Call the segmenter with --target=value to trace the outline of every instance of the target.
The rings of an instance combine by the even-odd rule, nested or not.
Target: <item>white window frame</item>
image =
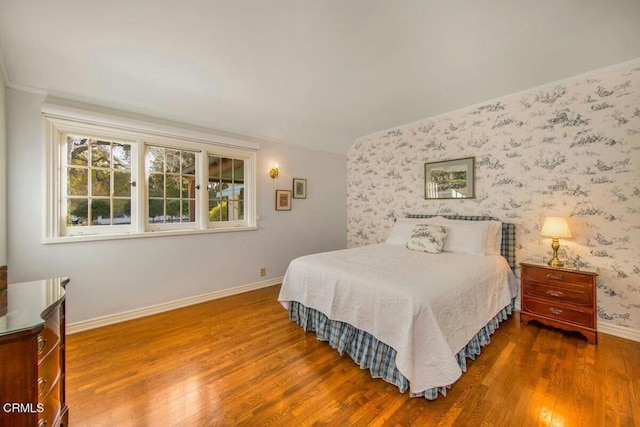
[[[87,135],[93,138],[109,141],[117,142],[130,145],[132,149],[131,154],[131,175],[133,180],[136,180],[137,174],[137,154],[136,149],[137,141],[94,133],[89,134],[85,131],[78,132],[74,131],[61,132],[57,135],[60,153],[60,192],[61,196],[67,194],[67,185],[66,174],[68,165],[67,161],[66,142],[67,135]],[[66,198],[60,200],[59,226],[61,234],[68,236],[90,235],[97,234],[109,234],[130,233],[134,231],[133,224],[109,225],[105,225],[95,226],[90,224],[85,227],[67,227],[66,217],[67,213]],[[131,202],[132,219],[134,217],[133,213],[137,211],[137,200],[135,192],[135,187],[132,187]],[[91,174],[87,178],[91,180]]]
[[[201,221],[202,211],[200,208],[202,204],[202,187],[203,183],[202,170],[202,150],[203,148],[201,144],[187,143],[182,143],[177,147],[175,139],[167,140],[156,138],[152,139],[145,139],[141,153],[143,159],[142,163],[144,167],[144,176],[142,181],[144,189],[144,204],[145,208],[142,220],[144,229],[149,232],[180,230],[196,230],[204,228]],[[200,188],[196,193],[196,220],[192,223],[157,223],[159,224],[148,223],[149,214],[148,209],[148,179],[146,159],[146,150],[148,146],[153,146],[171,149],[181,149],[196,152],[196,183]]]
[[[215,229],[223,229],[227,227],[241,227],[247,221],[247,217],[251,214],[251,205],[248,201],[255,198],[255,185],[246,185],[247,182],[255,182],[255,167],[253,167],[255,160],[249,157],[246,152],[232,149],[215,149],[203,153],[204,177],[204,198],[207,202],[204,207],[205,221],[208,227]],[[245,184],[244,201],[244,211],[245,220],[209,221],[208,196],[208,191],[206,187],[208,183],[208,155],[219,157],[226,158],[240,159],[244,161],[244,176],[243,180]]]
[[[44,185],[46,213],[43,225],[43,243],[52,243],[205,233],[210,232],[243,231],[257,229],[256,158],[259,146],[256,142],[217,134],[169,126],[46,103],[42,105],[44,152]],[[131,216],[133,222],[128,226],[116,225],[93,227],[66,227],[66,134],[73,134],[132,143],[132,181],[136,181],[136,186],[132,188]],[[145,164],[145,155],[147,145],[195,151],[198,164],[196,180],[200,188],[196,192],[196,222],[190,223],[148,224],[148,186]],[[235,158],[244,160],[244,202],[245,220],[208,222],[208,154],[223,157]]]

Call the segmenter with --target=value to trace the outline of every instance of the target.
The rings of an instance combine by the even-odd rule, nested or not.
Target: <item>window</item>
[[[209,220],[210,223],[230,222],[242,221],[245,217],[244,208],[244,160],[231,158],[220,157],[208,154],[208,168]]]
[[[62,151],[66,154],[62,170],[65,175],[62,182],[66,203],[62,204],[61,216],[66,219],[67,235],[121,231],[119,232],[129,232],[131,228],[132,185],[132,148],[135,143],[101,139],[78,135],[64,134],[65,147]]]
[[[43,109],[47,139],[45,148],[47,171],[46,175],[47,211],[45,229],[45,242],[55,242],[218,231],[248,230],[256,228],[255,164],[257,143],[97,114],[44,104]]]
[[[195,224],[197,218],[196,211],[197,170],[196,159],[199,152],[147,145],[146,149],[147,193],[148,199],[147,220],[149,225],[164,224]],[[150,227],[154,229],[161,229],[164,227]]]

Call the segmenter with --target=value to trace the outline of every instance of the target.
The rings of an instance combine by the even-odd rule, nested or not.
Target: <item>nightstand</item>
[[[585,269],[555,268],[542,263],[530,262],[521,262],[521,323],[525,325],[532,320],[536,320],[548,326],[559,328],[568,331],[577,331],[586,337],[588,342],[593,344],[597,344],[597,322],[596,287],[598,273],[593,269]]]

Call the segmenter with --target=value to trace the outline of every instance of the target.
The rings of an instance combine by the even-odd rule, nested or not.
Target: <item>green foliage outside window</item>
[[[209,221],[227,221],[227,201],[222,201],[211,209],[209,212]]]

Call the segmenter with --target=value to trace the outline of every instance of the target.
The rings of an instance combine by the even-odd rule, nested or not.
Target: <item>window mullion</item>
[[[244,176],[245,202],[245,220],[247,224],[257,224],[257,208],[256,204],[257,194],[257,186],[255,170],[256,155],[254,153],[245,159],[245,172]]]
[[[132,216],[135,211],[135,218],[132,218],[132,224],[136,232],[145,232],[147,209],[146,195],[145,158],[145,143],[141,140],[136,140],[135,146],[132,150],[132,171],[131,169],[132,182],[136,182],[136,186],[132,188]]]
[[[87,221],[89,226],[91,226],[94,220],[93,215],[93,200],[92,177],[92,170],[93,152],[93,148],[90,142],[87,147],[87,210]]]
[[[198,170],[196,172],[196,176],[197,184],[200,188],[196,192],[196,205],[198,209],[199,216],[198,221],[198,229],[207,229],[209,220],[208,209],[209,204],[208,201],[208,153],[203,150],[198,153],[197,161],[199,166]]]
[[[162,201],[163,207],[162,216],[163,220],[162,224],[167,224],[167,186],[168,182],[167,177],[167,148],[165,147],[163,151],[163,168],[162,172],[163,178],[163,196]]]
[[[58,174],[61,184],[56,186],[57,192],[56,197],[57,203],[57,220],[54,226],[55,233],[60,235],[63,231],[65,235],[67,231],[67,200],[68,188],[67,178],[68,170],[67,147],[61,132],[57,131],[55,132],[56,138],[55,144],[56,152],[54,153],[56,165],[59,169],[54,168],[54,171],[58,170]]]
[[[115,177],[114,162],[113,141],[111,141],[109,146],[110,150],[109,169],[109,181],[110,179],[109,187],[110,185],[109,192],[110,220],[110,225],[115,225],[115,215],[114,208],[115,210],[114,189],[114,181]]]

